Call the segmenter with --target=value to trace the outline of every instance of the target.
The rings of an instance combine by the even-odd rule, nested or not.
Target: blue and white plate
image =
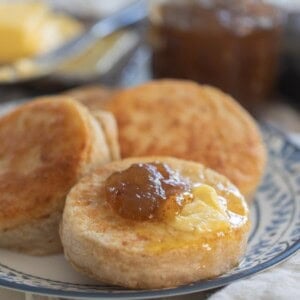
[[[300,227],[300,149],[291,143],[285,136],[269,126],[263,126],[264,137],[269,150],[269,161],[265,177],[256,195],[251,216],[253,226],[246,255],[240,265],[229,273],[211,280],[201,281],[175,288],[159,290],[130,290],[122,288],[98,284],[75,272],[68,264],[61,255],[40,258],[27,256],[3,250],[0,250],[0,286],[33,293],[69,298],[119,298],[136,299],[157,298],[198,292],[226,285],[234,281],[254,274],[277,264],[290,256],[299,249]]]

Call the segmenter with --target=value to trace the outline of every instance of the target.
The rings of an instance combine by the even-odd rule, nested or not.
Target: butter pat
[[[220,202],[218,198],[218,194],[214,188],[210,186],[205,184],[200,185],[193,188],[192,193],[193,194],[195,199],[198,199],[202,201],[216,210],[222,214],[226,216],[226,213]]]
[[[81,24],[72,18],[52,12],[43,2],[30,2],[0,3],[0,63],[9,63],[14,62],[20,59],[27,58],[49,51],[81,32],[82,28]]]
[[[15,3],[0,3],[0,63],[5,63],[13,61],[19,58],[31,56],[39,52],[40,46],[41,30],[41,26],[44,17],[47,13],[47,7],[40,3],[22,3],[19,2]]]
[[[217,193],[213,187],[204,184],[193,188],[192,193],[195,199],[190,203],[186,204],[180,214],[177,216],[175,218],[171,225],[178,230],[189,232],[209,232],[227,230],[230,225],[228,217],[225,210],[219,200]]]

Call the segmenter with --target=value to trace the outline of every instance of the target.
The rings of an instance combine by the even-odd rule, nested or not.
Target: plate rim
[[[187,285],[165,289],[133,291],[122,294],[122,290],[101,291],[101,290],[93,292],[71,291],[66,291],[43,287],[30,286],[22,283],[12,282],[2,278],[0,278],[0,287],[27,293],[58,297],[68,299],[68,298],[85,299],[144,299],[165,297],[172,296],[181,296],[206,291],[224,286],[232,282],[242,279],[244,279],[252,275],[268,269],[282,262],[300,250],[300,239],[298,239],[289,247],[269,260],[262,263],[226,277],[222,277],[204,281],[200,281]],[[280,129],[269,123],[265,122],[260,122],[260,127],[265,128],[269,131],[273,132],[281,137],[284,141],[286,143],[298,151],[300,151],[300,147],[290,139],[288,135]]]
[[[155,290],[144,290],[140,292],[129,292],[125,294],[122,294],[117,291],[112,290],[111,292],[103,292],[99,291],[91,293],[76,291],[68,291],[49,289],[51,288],[35,287],[30,286],[21,283],[9,282],[1,278],[0,283],[1,287],[22,292],[63,298],[68,299],[72,298],[81,299],[151,299],[167,296],[180,296],[206,291],[224,286],[229,283],[242,279],[244,279],[252,275],[268,269],[282,262],[300,250],[300,244],[298,240],[291,246],[281,253],[269,260],[256,266],[230,276],[225,278],[219,278],[202,282],[201,281],[197,282],[193,285],[180,286],[175,288]],[[198,287],[200,283],[202,287]]]

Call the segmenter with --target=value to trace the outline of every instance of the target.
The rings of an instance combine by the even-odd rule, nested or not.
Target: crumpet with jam
[[[145,157],[127,159],[110,163],[100,167],[81,179],[72,189],[67,198],[60,232],[66,258],[77,270],[104,283],[133,288],[147,289],[172,287],[214,277],[226,272],[238,264],[245,251],[249,230],[248,207],[244,198],[236,187],[226,178],[198,163],[167,157]]]

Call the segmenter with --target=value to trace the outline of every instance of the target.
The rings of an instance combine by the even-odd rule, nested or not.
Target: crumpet
[[[58,227],[63,209],[66,195],[79,178],[90,170],[96,165],[106,163],[110,160],[109,150],[102,130],[95,119],[84,106],[66,97],[51,97],[37,100],[21,106],[0,119],[0,138],[1,142],[0,151],[0,246],[33,254],[47,254],[61,251],[61,245],[58,233]]]
[[[266,159],[266,153],[260,132],[253,118],[236,102],[229,96],[219,90],[209,86],[202,86],[189,81],[167,80],[148,82],[143,85],[118,92],[108,104],[108,108],[116,117],[119,129],[119,139],[122,158],[139,156],[158,155],[166,155],[199,162],[226,176],[248,197],[252,195],[261,179],[264,170]]]
[[[142,157],[122,160],[107,164],[96,169],[91,173],[84,177],[72,188],[67,198],[60,230],[65,256],[75,269],[102,282],[132,288],[163,288],[186,284],[199,280],[214,277],[226,272],[238,264],[245,251],[249,229],[248,208],[244,198],[235,186],[230,183],[225,177],[197,163],[166,157]],[[135,185],[125,185],[119,182],[115,182],[115,187],[107,186],[107,181],[115,174],[119,177],[119,172],[126,171],[133,166],[143,166],[150,163],[165,164],[190,184],[193,198],[183,205],[180,211],[171,217],[166,215],[158,219],[153,218],[145,219],[128,219],[128,211],[123,211],[126,215],[120,215],[121,210],[116,210],[107,199],[107,188],[120,197],[125,209],[134,212],[132,205],[133,198],[124,199],[119,189],[126,193],[126,188],[130,188],[129,195],[134,196],[131,191],[136,190],[137,205],[144,203],[136,212],[145,212],[145,204],[149,208],[153,203],[152,194],[140,192],[144,189],[149,190],[149,186]],[[154,181],[159,185],[151,187],[161,192],[157,177]],[[133,176],[134,183],[141,183],[139,176]],[[174,188],[174,180],[168,183]],[[172,209],[172,205],[167,205],[168,211]],[[125,180],[129,180],[127,174]]]

